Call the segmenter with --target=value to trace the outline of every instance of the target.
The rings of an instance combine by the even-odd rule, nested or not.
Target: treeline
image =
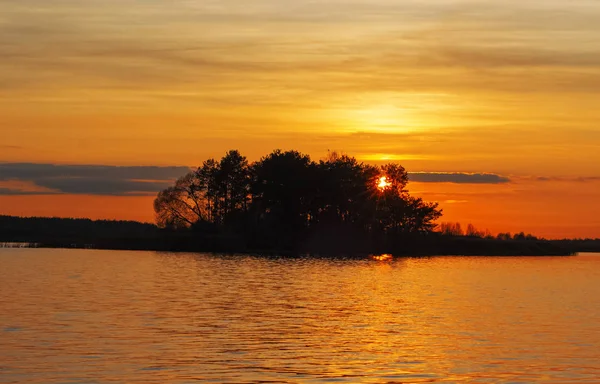
[[[32,243],[38,247],[82,248],[140,250],[174,251],[251,252],[265,254],[291,254],[277,249],[252,249],[240,241],[239,236],[223,234],[200,234],[191,229],[178,230],[160,229],[155,225],[128,221],[116,221],[80,219],[46,218],[26,218],[6,216],[0,216],[0,248],[4,245],[14,247],[16,242]],[[335,243],[328,239],[320,244],[319,253],[326,255],[362,255],[370,253],[387,253],[395,244],[394,254],[413,256],[448,255],[564,255],[576,252],[600,252],[600,239],[542,241],[471,237],[467,236],[444,235],[438,232],[409,237],[400,237],[396,242],[376,244],[369,250],[360,247],[359,243],[354,238],[340,239]]]
[[[525,234],[493,236],[470,225],[464,230],[459,223],[435,223],[443,214],[437,203],[427,202],[410,194],[407,188],[409,180],[406,170],[396,163],[378,166],[361,163],[352,157],[333,153],[318,161],[313,161],[309,156],[296,151],[274,151],[252,164],[239,151],[231,150],[221,160],[209,159],[196,169],[181,177],[170,187],[160,192],[154,202],[156,225],[125,221],[94,221],[86,219],[24,218],[0,216],[0,242],[33,242],[42,246],[177,251],[247,252],[283,254],[297,253],[358,255],[362,254],[389,253],[400,255],[562,255],[577,251],[578,243],[550,242]]]
[[[96,247],[101,244],[125,244],[129,242],[141,243],[160,236],[160,231],[155,225],[130,221],[95,220],[75,218],[55,218],[0,216],[0,242],[23,242],[38,243],[45,246],[76,247]]]
[[[410,195],[407,189],[409,179],[406,170],[398,164],[379,166],[364,164],[349,156],[332,153],[320,161],[312,161],[309,156],[296,151],[275,151],[252,164],[236,150],[231,150],[221,160],[209,159],[195,170],[180,178],[172,187],[160,192],[154,203],[158,227],[176,231],[189,231],[197,234],[198,238],[210,236],[223,236],[233,239],[248,249],[314,250],[339,248],[344,243],[364,251],[381,248],[398,248],[400,241],[431,234],[436,226],[435,221],[443,214],[436,203],[431,203]]]
[[[573,250],[576,252],[589,252],[600,253],[600,237],[595,239],[569,239],[555,240],[551,242],[563,248]]]
[[[494,239],[506,241],[514,240],[517,241],[536,241],[545,240],[530,234],[526,234],[523,232],[512,234],[510,232],[500,233],[494,236],[489,230],[479,230],[472,224],[468,224],[465,230],[459,222],[444,222],[439,225],[438,231],[442,234],[448,236],[463,236],[475,238]]]

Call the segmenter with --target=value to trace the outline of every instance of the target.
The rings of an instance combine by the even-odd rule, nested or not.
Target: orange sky
[[[60,1],[30,0],[0,4],[0,163],[143,165],[197,165],[209,157],[218,157],[231,148],[239,149],[253,161],[275,148],[302,150],[319,159],[328,149],[343,151],[367,162],[398,161],[412,172],[462,172],[492,173],[511,179],[505,184],[415,183],[411,189],[428,199],[440,201],[446,212],[444,220],[470,222],[494,232],[523,230],[550,237],[575,236],[600,236],[600,127],[600,48],[600,6],[596,0],[581,0],[567,3],[558,0],[506,1],[500,2],[432,0],[332,0],[324,4],[307,0],[276,1],[190,0],[156,1],[116,0]],[[0,208],[0,214],[78,216],[152,220],[151,196],[116,196],[15,194],[15,177],[0,182]]]

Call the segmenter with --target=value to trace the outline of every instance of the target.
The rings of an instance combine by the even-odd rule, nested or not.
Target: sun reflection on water
[[[372,260],[381,261],[389,261],[393,260],[393,256],[390,254],[382,254],[380,255],[372,255],[371,258]]]
[[[368,259],[298,258],[234,255],[44,249],[0,249],[0,381],[5,382],[73,382],[92,377],[98,381],[158,384],[196,381],[217,382],[283,382],[306,383],[333,381],[343,383],[422,382],[499,382],[598,383],[599,307],[592,298],[600,297],[600,254],[566,258],[446,257],[424,258],[393,257],[389,254],[372,254]]]

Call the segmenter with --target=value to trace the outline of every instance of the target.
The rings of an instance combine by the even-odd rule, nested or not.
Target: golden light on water
[[[378,261],[389,261],[393,260],[393,256],[390,254],[382,254],[380,255],[375,255],[371,256],[371,259]]]
[[[391,185],[390,181],[389,183],[387,177],[388,176],[382,176],[377,179],[377,188],[382,191],[390,187]]]

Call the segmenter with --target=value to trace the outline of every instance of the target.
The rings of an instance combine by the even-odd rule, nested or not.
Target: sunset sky
[[[152,201],[155,193],[174,178],[210,157],[220,157],[229,149],[238,149],[252,161],[276,148],[301,150],[318,160],[330,150],[341,151],[370,163],[399,162],[412,174],[411,192],[442,204],[445,221],[458,221],[495,232],[521,230],[548,237],[600,237],[600,3],[596,0],[459,1],[455,0],[330,0],[326,2],[303,0],[53,0],[0,0],[0,214],[86,217],[153,221]]]

